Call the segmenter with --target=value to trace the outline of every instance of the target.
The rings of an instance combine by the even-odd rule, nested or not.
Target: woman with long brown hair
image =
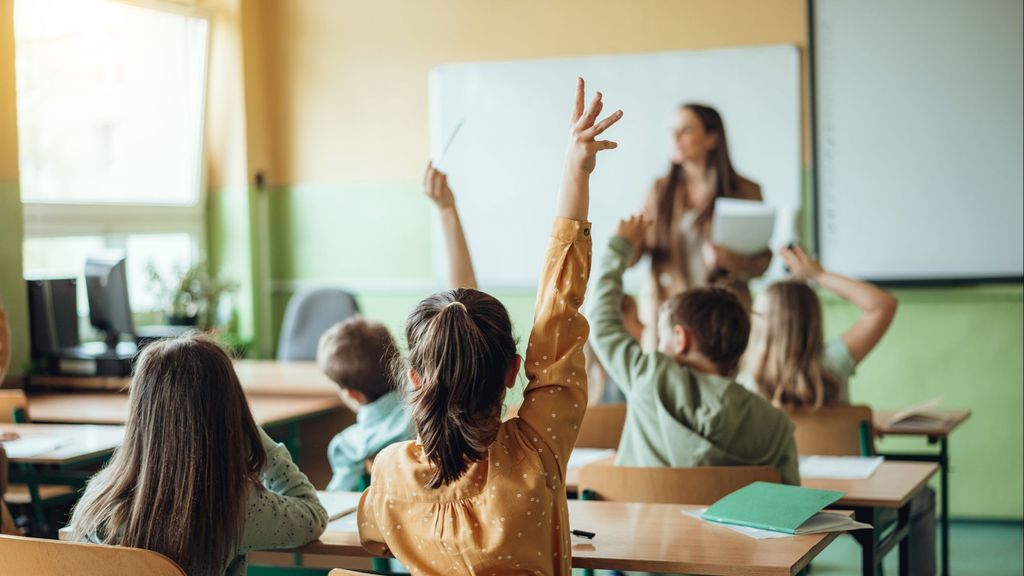
[[[284,446],[273,441],[256,425],[229,357],[212,339],[192,335],[153,343],[140,354],[130,389],[129,412],[123,445],[117,449],[107,466],[91,479],[72,515],[74,540],[142,548],[158,552],[177,562],[191,575],[240,575],[245,573],[246,553],[251,550],[299,546],[317,538],[326,527],[327,515],[306,476],[298,470]]]
[[[641,318],[648,328],[644,344],[653,348],[656,340],[657,310],[669,297],[688,288],[715,283],[724,284],[734,289],[745,303],[750,303],[748,280],[763,275],[771,262],[771,252],[767,250],[753,255],[741,254],[711,243],[711,224],[716,198],[733,198],[757,201],[763,200],[760,186],[737,173],[732,165],[723,120],[715,109],[705,105],[689,103],[679,109],[675,129],[675,149],[669,173],[655,182],[647,198],[645,211],[654,224],[648,232],[642,252],[651,256],[651,279],[641,304]]]

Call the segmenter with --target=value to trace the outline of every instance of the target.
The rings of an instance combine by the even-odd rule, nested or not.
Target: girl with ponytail
[[[621,118],[621,110],[597,121],[603,107],[600,92],[584,110],[584,83],[578,81],[559,207],[542,270],[534,321],[524,362],[528,384],[518,416],[501,423],[500,411],[506,390],[513,386],[522,364],[507,311],[497,299],[476,289],[462,288],[435,294],[418,304],[407,321],[408,362],[399,368],[412,387],[410,404],[419,439],[391,445],[376,456],[371,486],[363,495],[357,516],[363,546],[377,555],[389,551],[414,574],[462,575],[496,573],[571,574],[571,557],[565,487],[566,466],[587,404],[587,381],[583,351],[590,328],[580,311],[590,272],[589,176],[595,168],[597,151],[615,148],[616,143],[596,138]]]

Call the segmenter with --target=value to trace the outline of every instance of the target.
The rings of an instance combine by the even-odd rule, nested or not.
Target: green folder
[[[702,515],[704,519],[714,522],[743,526],[792,534],[802,534],[807,532],[799,530],[802,526],[824,508],[844,497],[844,492],[814,489],[766,482],[755,482],[724,497],[708,508]]]

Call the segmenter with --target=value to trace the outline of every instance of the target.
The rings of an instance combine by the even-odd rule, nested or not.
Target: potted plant
[[[237,283],[209,275],[205,261],[199,261],[183,271],[178,269],[169,277],[165,277],[152,262],[146,264],[150,288],[163,303],[163,311],[168,325],[193,326],[201,330],[208,330],[216,325],[216,313],[221,296],[237,290]]]

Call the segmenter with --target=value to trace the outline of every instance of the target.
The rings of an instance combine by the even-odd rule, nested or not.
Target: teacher
[[[737,253],[711,242],[711,227],[715,200],[720,197],[762,201],[760,185],[736,173],[731,163],[723,121],[718,111],[708,106],[688,102],[679,109],[674,130],[675,146],[672,166],[667,176],[657,179],[647,197],[645,211],[653,222],[645,240],[644,253],[651,255],[651,278],[640,307],[644,323],[648,328],[643,341],[652,348],[656,343],[657,309],[672,295],[688,288],[714,284],[725,285],[735,290],[749,307],[750,295],[748,281],[761,275],[767,270],[772,256],[770,250],[750,255]]]

